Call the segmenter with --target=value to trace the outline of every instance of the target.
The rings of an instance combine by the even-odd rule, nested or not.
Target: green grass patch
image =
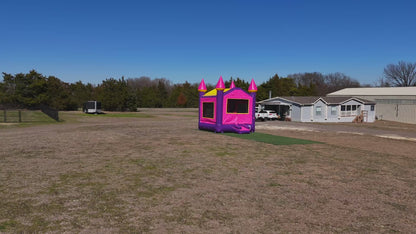
[[[19,114],[19,110],[8,110],[6,113],[6,123],[19,123],[19,119],[22,123],[56,123],[56,121],[47,115],[42,112],[38,110],[20,110],[20,116]],[[5,112],[1,111],[0,116],[0,122],[4,122],[4,113]]]
[[[246,134],[226,133],[224,133],[225,135],[238,138],[256,141],[275,145],[285,145],[304,144],[321,144],[321,142],[312,141],[308,140],[294,138],[279,136],[264,133],[254,132],[255,133]]]
[[[16,228],[14,227],[18,226],[18,222],[17,222],[14,220],[10,220],[2,222],[0,224],[0,231],[5,231],[9,228]]]
[[[273,187],[281,187],[282,185],[278,183],[272,182],[271,181],[268,185],[268,186]]]
[[[4,122],[4,112],[0,110],[0,128],[17,127],[23,127],[39,125],[48,124],[54,124],[59,123],[50,117],[39,110],[20,110],[20,116],[18,110],[8,110],[6,114],[6,122]]]

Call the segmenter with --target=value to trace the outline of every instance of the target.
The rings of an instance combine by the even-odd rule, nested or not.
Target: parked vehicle
[[[266,111],[266,119],[269,120],[278,120],[280,117],[275,111],[271,110],[264,110],[265,113]]]
[[[256,120],[263,121],[265,121],[267,118],[267,112],[263,110],[256,112],[255,115]]]

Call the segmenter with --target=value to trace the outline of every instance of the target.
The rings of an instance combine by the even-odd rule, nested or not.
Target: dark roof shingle
[[[351,97],[344,96],[346,97],[329,97],[309,96],[284,96],[280,97],[277,97],[261,101],[260,103],[264,103],[265,104],[270,103],[271,105],[273,101],[279,99],[287,100],[287,101],[295,103],[302,105],[311,105],[315,103],[318,99],[321,99],[328,104],[341,104],[351,99],[354,99],[359,101],[363,103],[364,104],[375,104],[374,102],[363,99],[361,98]]]

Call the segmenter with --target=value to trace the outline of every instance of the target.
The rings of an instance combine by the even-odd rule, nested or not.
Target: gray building
[[[416,124],[416,87],[378,87],[374,88],[348,88],[344,89],[331,93],[326,96],[330,97],[334,97],[351,96],[368,100],[375,102],[377,106],[376,114],[376,118],[382,120],[396,121],[399,122]]]
[[[358,116],[362,117],[364,122],[375,122],[375,102],[353,97],[312,97],[292,96],[290,97],[277,97],[261,101],[257,103],[263,110],[274,110],[281,116],[285,118],[289,118],[293,121],[304,122],[353,122]]]

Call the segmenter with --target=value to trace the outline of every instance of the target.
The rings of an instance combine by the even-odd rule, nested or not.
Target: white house
[[[331,93],[326,96],[330,97],[351,96],[368,100],[375,102],[377,106],[376,115],[377,119],[394,121],[408,123],[416,124],[416,87],[372,87],[374,88],[367,87],[369,88],[347,88]]]
[[[285,118],[289,118],[293,121],[306,122],[353,122],[359,115],[363,120],[365,122],[375,122],[375,102],[373,102],[359,98],[351,97],[312,97],[292,96],[290,97],[277,97],[257,102],[261,107],[261,109],[274,110],[281,116]]]

